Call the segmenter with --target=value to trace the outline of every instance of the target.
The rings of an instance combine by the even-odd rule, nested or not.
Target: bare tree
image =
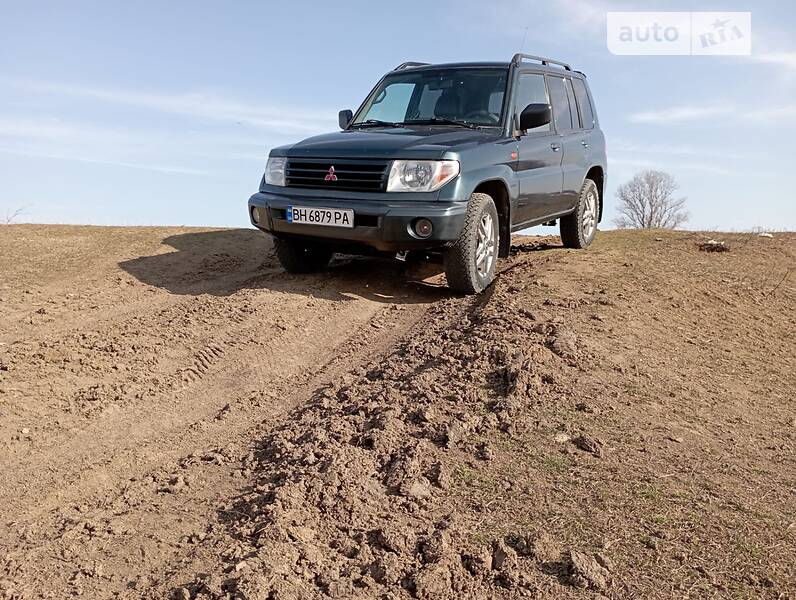
[[[1,222],[0,220],[0,224],[4,224],[6,225],[11,224],[27,210],[30,206],[24,206],[15,210],[9,209],[6,211],[5,216]]]
[[[674,195],[679,186],[672,175],[663,171],[648,170],[636,174],[632,180],[620,186],[617,192],[619,216],[613,222],[620,228],[657,229],[675,229],[689,221],[689,215],[685,208],[686,198],[676,198]]]

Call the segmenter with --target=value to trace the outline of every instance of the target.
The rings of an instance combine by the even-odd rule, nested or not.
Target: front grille
[[[310,188],[332,190],[372,192],[384,191],[388,174],[389,161],[381,160],[325,159],[288,159],[286,169],[286,186],[291,187]],[[332,167],[334,178],[330,177]]]

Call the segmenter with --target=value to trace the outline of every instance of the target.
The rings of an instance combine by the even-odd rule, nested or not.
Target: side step
[[[546,222],[541,225],[545,226],[556,226],[557,224],[557,220],[554,219],[554,220]]]

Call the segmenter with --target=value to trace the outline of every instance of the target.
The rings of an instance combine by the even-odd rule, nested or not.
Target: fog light
[[[251,208],[251,213],[252,219],[255,224],[259,224],[260,222],[260,212],[257,206]]]
[[[417,236],[421,238],[428,238],[432,233],[433,229],[433,225],[431,221],[424,218],[422,218],[417,220],[414,224],[414,230]]]

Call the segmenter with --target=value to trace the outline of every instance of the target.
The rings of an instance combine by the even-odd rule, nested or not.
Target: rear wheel
[[[568,248],[582,249],[588,247],[596,236],[600,207],[600,196],[598,187],[594,181],[586,179],[584,183],[574,212],[560,219],[560,231],[563,244]]]
[[[275,238],[274,243],[276,255],[283,268],[290,273],[310,273],[324,269],[328,264],[333,254],[333,250],[326,246],[303,241]]]
[[[476,193],[470,197],[463,230],[459,238],[452,246],[445,248],[443,257],[448,284],[454,290],[470,294],[479,293],[491,284],[495,276],[499,242],[497,211],[493,200],[488,194]]]

